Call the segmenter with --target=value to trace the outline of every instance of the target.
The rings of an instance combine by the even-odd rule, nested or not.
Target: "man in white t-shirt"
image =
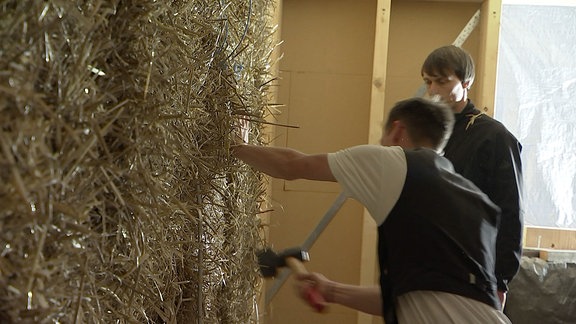
[[[233,155],[256,169],[273,177],[285,179],[303,179],[338,182],[348,196],[357,200],[365,206],[378,225],[378,250],[381,275],[379,286],[367,287],[348,285],[326,279],[323,275],[315,273],[299,278],[304,285],[313,285],[331,303],[336,303],[372,314],[383,316],[387,324],[400,323],[511,323],[500,310],[500,303],[496,293],[496,281],[494,272],[496,235],[501,211],[472,183],[455,173],[449,161],[439,155],[449,136],[454,122],[453,112],[446,106],[423,99],[414,98],[398,102],[390,112],[381,141],[382,146],[364,145],[349,148],[335,153],[311,155],[287,148],[240,145],[232,147]]]

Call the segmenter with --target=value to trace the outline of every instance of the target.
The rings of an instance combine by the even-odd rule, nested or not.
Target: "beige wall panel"
[[[353,200],[348,200],[342,207],[309,251],[311,260],[306,265],[307,270],[323,273],[330,278],[344,282],[357,283],[359,275],[360,245],[362,206]],[[302,244],[328,210],[336,198],[336,194],[328,193],[315,193],[295,191],[285,191],[280,189],[273,192],[273,196],[281,198],[274,205],[275,210],[270,221],[270,236],[275,250],[281,250]],[[320,322],[312,309],[297,298],[294,292],[293,282],[290,278],[280,290],[273,300],[269,309],[268,319],[267,323],[296,323],[291,321],[296,315],[300,318],[308,318],[303,323],[333,323],[337,321],[341,323],[355,323],[347,319],[356,318],[356,312],[336,305],[331,306],[329,312],[322,317],[327,322]]]
[[[293,191],[273,190],[273,195],[281,195],[282,200],[276,202],[270,222],[270,231],[275,249],[282,249],[300,245],[306,238],[331,206],[337,195],[330,193],[314,193]],[[318,239],[310,251],[312,261],[309,265],[320,268],[323,259],[331,262],[330,268],[335,266],[331,260],[339,262],[343,260],[359,260],[359,255],[355,255],[359,246],[353,239],[352,235],[359,231],[361,224],[356,213],[361,213],[362,207],[355,200],[348,200],[343,206],[330,224]],[[337,252],[324,255],[317,253],[315,249],[327,248],[338,247]],[[353,257],[346,256],[350,253]]]
[[[372,64],[372,54],[374,31],[374,12],[376,5],[374,0],[316,0],[312,1],[292,0],[283,0],[282,38],[284,42],[285,55],[281,63],[282,70],[356,74],[371,74]]]
[[[348,313],[344,314],[336,312],[331,308],[327,310],[328,314],[323,314],[303,312],[285,310],[281,307],[274,309],[274,313],[282,313],[283,315],[282,323],[301,324],[352,324],[356,323],[356,317],[355,313]],[[279,322],[271,322],[274,323],[281,323]]]
[[[293,72],[291,75],[289,115],[288,124],[299,125],[299,129],[288,129],[287,140],[287,145],[309,153],[329,152],[355,145],[367,143],[371,79],[369,75],[337,74],[306,72]],[[299,180],[285,183],[285,190],[323,191],[336,192],[340,190],[338,184]]]
[[[397,101],[413,96],[422,84],[420,73],[421,65],[428,54],[434,49],[444,45],[452,44],[461,31],[466,25],[475,12],[480,8],[480,4],[467,2],[462,3],[405,1],[393,0],[390,24],[388,61],[386,85],[386,96],[385,105],[387,110]],[[463,46],[477,61],[479,27],[477,26]],[[474,86],[469,96],[475,101]]]
[[[367,143],[370,108],[370,97],[376,1],[371,0],[282,0],[282,51],[284,55],[280,63],[278,103],[285,105],[274,122],[287,125],[297,125],[298,128],[276,127],[273,145],[290,147],[309,153],[333,151],[349,146]],[[335,200],[340,188],[337,184],[306,181],[293,181],[271,180],[272,191],[269,235],[271,244],[276,251],[302,244]],[[358,283],[360,267],[363,207],[358,203],[349,199],[310,250],[311,261],[305,266],[311,271],[317,271],[337,280],[350,283]],[[263,313],[264,323],[356,323],[357,312],[332,304],[327,314],[318,315],[294,294],[293,282],[290,278]]]

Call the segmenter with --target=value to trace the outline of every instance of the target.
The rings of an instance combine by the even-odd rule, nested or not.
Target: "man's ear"
[[[465,89],[469,90],[470,85],[471,87],[471,82],[469,81],[465,81],[463,82],[462,83],[462,87]]]
[[[405,136],[408,135],[404,132],[406,132],[406,128],[404,124],[399,120],[395,120],[397,121],[393,121],[390,130],[390,137],[392,141],[392,144],[395,145],[401,146]]]

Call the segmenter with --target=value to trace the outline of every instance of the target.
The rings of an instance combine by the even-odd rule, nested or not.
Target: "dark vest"
[[[379,226],[379,254],[381,273],[381,283],[385,318],[393,309],[393,302],[399,296],[410,291],[427,290],[447,292],[474,299],[496,308],[501,307],[496,292],[496,281],[494,273],[495,261],[495,247],[500,211],[474,184],[454,172],[450,162],[429,149],[405,150],[407,165],[407,174],[405,183],[399,199],[383,224]]]

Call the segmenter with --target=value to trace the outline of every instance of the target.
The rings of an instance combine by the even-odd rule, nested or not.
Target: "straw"
[[[259,216],[266,202],[264,179],[229,154],[238,119],[250,119],[251,142],[264,145],[261,130],[274,106],[268,102],[274,78],[269,69],[274,42],[271,16],[274,0],[108,1],[31,1],[13,0],[0,3],[0,229],[0,323],[257,323],[257,302],[261,283],[255,253],[264,243],[263,226]]]

